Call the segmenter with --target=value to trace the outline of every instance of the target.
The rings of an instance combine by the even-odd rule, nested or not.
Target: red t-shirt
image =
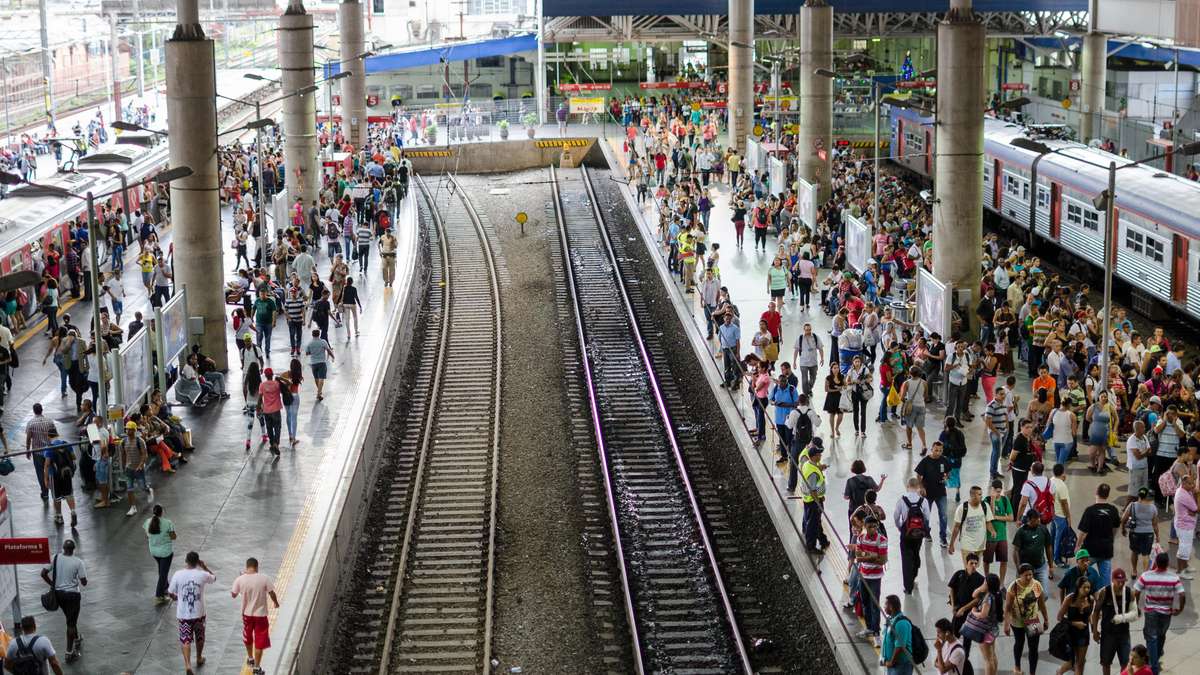
[[[283,408],[282,397],[280,391],[280,386],[278,380],[264,380],[260,385],[258,392],[262,399],[262,413],[266,414],[271,413],[278,412]]]

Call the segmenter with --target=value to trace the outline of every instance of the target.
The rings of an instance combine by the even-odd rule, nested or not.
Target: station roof
[[[593,0],[543,0],[543,14],[548,17],[589,16],[600,14],[608,16],[694,15],[726,15],[729,9],[728,0],[609,0],[601,7]],[[946,0],[829,0],[836,13],[876,13],[945,12],[948,7]],[[1088,0],[974,0],[974,9],[978,12],[1073,12],[1088,11]],[[756,0],[754,6],[756,15],[796,14],[802,3],[798,0]]]
[[[366,74],[385,72],[447,62],[454,62],[496,56],[504,56],[522,52],[535,51],[537,47],[536,35],[531,33],[500,38],[439,43],[435,45],[422,46],[397,50],[369,57],[365,61]],[[335,63],[326,66],[324,76],[328,77],[340,71],[340,65]]]
[[[1108,57],[1160,63],[1171,63],[1178,56],[1180,65],[1200,69],[1200,50],[1159,46],[1149,43],[1109,39],[1107,46]],[[1081,40],[1077,36],[1062,39],[1055,37],[1025,37],[1022,42],[1041,49],[1058,49],[1079,47]]]

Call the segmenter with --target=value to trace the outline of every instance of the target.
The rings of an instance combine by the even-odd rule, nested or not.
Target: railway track
[[[367,629],[355,633],[354,673],[487,672],[491,645],[501,372],[499,284],[493,252],[472,204],[453,179],[431,189],[420,177],[416,182],[433,221],[431,240],[433,273],[426,345],[415,383],[396,475],[384,500],[383,532],[368,567],[373,587],[366,595]]]
[[[609,238],[585,167],[578,176],[561,181],[552,168],[553,200],[565,262],[567,295],[572,306],[594,436],[598,450],[621,592],[636,672],[746,673],[753,671],[730,595],[717,560],[716,543],[710,529],[715,513],[701,504],[704,487],[694,483],[670,409],[679,402],[655,377],[656,345],[644,338],[638,325],[651,319],[644,305],[626,289],[637,284],[622,277],[619,252]]]

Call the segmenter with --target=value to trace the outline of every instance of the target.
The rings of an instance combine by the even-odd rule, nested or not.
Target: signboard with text
[[[816,186],[801,177],[797,181],[798,185],[797,196],[797,214],[803,224],[815,232],[817,225],[817,199]]]
[[[612,86],[610,83],[564,83],[557,86],[560,92],[604,91],[611,90]]]
[[[639,84],[641,89],[699,89],[706,88],[706,83],[699,81],[686,81],[682,82],[673,81],[669,82],[643,82]]]
[[[1028,83],[1020,82],[1006,82],[1001,85],[1001,89],[1007,91],[1022,91],[1027,90],[1031,87]]]
[[[937,332],[944,336],[950,335],[952,315],[951,290],[950,286],[940,281],[930,272],[921,267],[918,271],[917,292],[917,322],[925,330],[927,334]]]
[[[572,114],[600,114],[605,112],[605,97],[590,97],[586,98],[578,97],[571,97],[569,100],[569,112]]]
[[[45,564],[50,562],[50,547],[48,538],[0,538],[0,564],[6,565],[29,564]]]
[[[16,614],[14,602],[18,596],[17,575],[15,566],[10,570],[0,570],[0,607],[14,606],[14,619]],[[14,534],[12,523],[10,506],[7,495],[6,488],[0,485],[0,532],[6,532],[10,535]]]
[[[857,272],[862,273],[866,268],[867,261],[870,257],[871,243],[871,234],[870,229],[862,219],[846,213],[844,217],[844,221],[846,225],[846,262]]]

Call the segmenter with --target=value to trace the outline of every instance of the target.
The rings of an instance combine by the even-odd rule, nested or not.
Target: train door
[[[1001,160],[995,158],[993,169],[993,208],[997,213],[1001,213],[1002,201],[1002,192],[1004,180],[1002,168],[1003,164]]]
[[[925,130],[924,135],[924,156],[925,174],[932,179],[933,177],[933,168],[932,164],[933,160],[933,144],[931,130]]]
[[[1189,246],[1187,240],[1176,233],[1173,237],[1173,254],[1171,296],[1172,300],[1179,303],[1185,302],[1187,297],[1189,274]]]
[[[905,154],[904,131],[904,120],[898,118],[896,122],[895,141],[895,151],[893,157],[895,161],[902,162],[902,158]]]
[[[1057,241],[1060,235],[1060,228],[1062,209],[1062,201],[1061,186],[1056,182],[1051,182],[1051,187],[1049,220],[1050,236],[1051,239]]]

